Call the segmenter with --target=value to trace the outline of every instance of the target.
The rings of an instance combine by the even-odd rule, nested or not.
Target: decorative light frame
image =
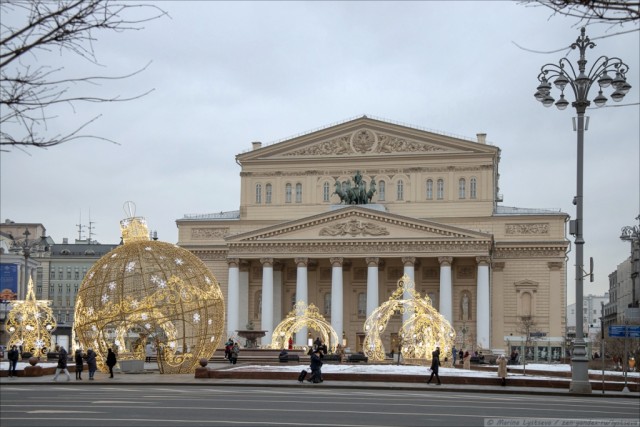
[[[288,340],[297,332],[305,327],[317,331],[324,343],[329,343],[328,346],[331,352],[335,352],[336,347],[340,343],[338,335],[331,325],[320,313],[318,308],[313,304],[308,305],[303,301],[298,301],[295,305],[294,309],[277,325],[272,335],[272,341],[269,348],[274,349],[278,349],[287,348]],[[307,347],[294,346],[293,348],[307,350]]]

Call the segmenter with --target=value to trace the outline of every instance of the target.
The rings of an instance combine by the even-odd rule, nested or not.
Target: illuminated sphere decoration
[[[192,373],[199,364],[200,359],[209,359],[218,347],[222,339],[225,312],[223,295],[215,278],[202,261],[190,252],[173,244],[150,240],[145,220],[132,214],[130,218],[120,221],[124,243],[98,260],[88,272],[78,292],[75,310],[75,337],[84,349],[93,349],[97,354],[98,364],[101,370],[105,370],[107,350],[112,347],[118,355],[119,360],[145,360],[145,347],[149,342],[156,350],[160,372],[169,374]]]

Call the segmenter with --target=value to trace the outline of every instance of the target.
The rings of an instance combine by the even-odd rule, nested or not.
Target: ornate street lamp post
[[[630,307],[638,308],[639,304],[636,293],[636,283],[640,270],[640,226],[636,225],[637,226],[626,226],[622,228],[620,239],[624,241],[629,241],[631,244],[631,268],[632,290],[632,301]],[[640,223],[640,214],[636,218]]]
[[[10,250],[15,253],[20,253],[24,258],[24,264],[23,287],[25,293],[27,290],[29,280],[28,263],[32,253],[39,253],[48,251],[49,249],[47,242],[47,239],[44,235],[37,240],[29,241],[29,237],[31,234],[26,226],[23,234],[25,237],[23,241],[18,242],[12,237],[13,241]]]
[[[585,34],[585,29],[581,28],[581,34],[571,48],[579,50],[580,54],[577,71],[567,58],[563,58],[556,64],[544,64],[538,76],[539,84],[534,95],[546,108],[554,104],[562,111],[570,104],[565,98],[565,89],[570,89],[576,99],[571,104],[577,111],[577,189],[574,201],[576,208],[576,219],[570,223],[571,234],[575,235],[576,257],[575,273],[576,289],[576,305],[581,308],[583,299],[583,279],[585,275],[583,268],[583,252],[584,248],[583,229],[583,149],[585,125],[585,112],[590,103],[588,96],[591,87],[597,82],[599,86],[598,95],[592,100],[597,107],[603,106],[608,100],[603,94],[603,89],[611,86],[614,90],[610,97],[617,102],[622,100],[632,86],[626,81],[627,65],[618,58],[599,57],[586,74],[585,51],[596,46]],[[570,390],[575,393],[592,393],[588,375],[588,358],[586,352],[583,327],[583,310],[576,309],[576,335],[572,357],[572,378]],[[557,102],[551,95],[551,81],[561,93]]]

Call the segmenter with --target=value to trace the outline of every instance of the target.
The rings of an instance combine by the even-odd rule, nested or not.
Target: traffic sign
[[[629,325],[631,326],[623,325],[610,325],[609,328],[609,336],[611,337],[626,338],[624,337],[635,338],[640,338],[640,325]]]

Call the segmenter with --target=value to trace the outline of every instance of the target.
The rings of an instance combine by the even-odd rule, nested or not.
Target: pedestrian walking
[[[469,352],[467,350],[464,354],[463,361],[463,369],[468,370],[470,370],[470,362],[471,356]]]
[[[322,351],[320,349],[316,349],[311,356],[310,362],[310,366],[312,374],[308,381],[315,383],[319,383],[323,382],[321,372],[321,368],[323,364],[321,359],[321,355]]]
[[[458,354],[457,355],[457,350],[454,345],[452,349],[453,367],[455,367],[456,362]]]
[[[436,350],[433,351],[432,354],[431,375],[427,383],[428,384],[430,383],[433,378],[434,374],[436,376],[437,382],[438,380],[437,385],[441,385],[441,381],[439,377],[439,370],[440,362],[439,358],[440,352],[440,347],[436,347]]]
[[[84,360],[84,355],[81,349],[77,349],[75,352],[75,357],[74,355],[75,363],[75,370],[76,380],[82,380],[81,373],[82,375]]]
[[[9,377],[17,377],[17,363],[19,359],[19,353],[18,349],[16,345],[13,345],[9,351],[7,355],[9,362],[9,374],[8,372]]]
[[[106,363],[109,369],[110,377],[110,378],[114,378],[113,371],[113,369],[117,362],[117,359],[115,354],[111,348],[109,348],[106,360]]]
[[[92,349],[88,349],[86,357],[89,374],[89,380],[94,380],[94,375],[97,369],[97,365],[96,354]]]
[[[231,350],[230,359],[230,363],[234,365],[238,362],[237,361],[239,354],[240,350],[239,345],[237,342],[235,342]]]
[[[153,344],[149,342],[149,343],[146,344],[145,349],[145,361],[146,363],[150,363],[152,359],[152,358],[155,354],[155,350]]]
[[[57,367],[56,372],[53,378],[53,381],[57,381],[57,378],[59,374],[64,372],[67,377],[67,381],[70,381],[71,379],[69,372],[67,368],[67,364],[68,354],[64,347],[60,347],[59,352],[58,364]]]
[[[498,370],[498,375],[500,379],[501,377],[501,384],[502,386],[506,386],[506,378],[508,374],[507,369],[507,359],[504,355],[500,355],[497,360]]]
[[[232,363],[231,360],[231,351],[233,347],[234,343],[234,342],[230,337],[227,342],[225,344],[225,351],[224,356],[225,354],[225,359],[229,360],[230,363]]]

